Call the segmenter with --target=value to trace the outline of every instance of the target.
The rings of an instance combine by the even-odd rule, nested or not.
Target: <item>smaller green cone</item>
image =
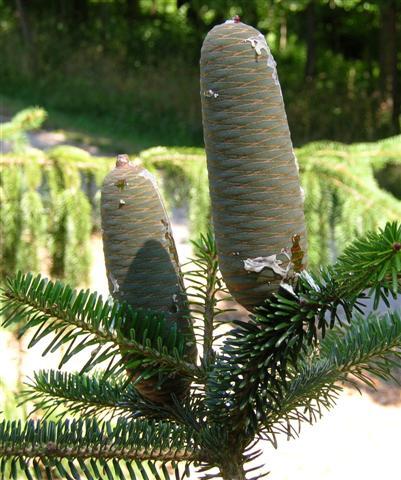
[[[175,323],[179,331],[188,335],[187,358],[193,360],[196,354],[194,335],[176,249],[169,220],[153,176],[141,166],[131,164],[126,155],[119,155],[116,166],[105,178],[102,189],[101,212],[105,261],[110,293],[115,299],[126,302],[135,309],[144,309],[165,313],[168,322]],[[164,374],[139,381],[135,386],[145,398],[160,404],[171,402],[171,393],[181,399],[189,389],[188,379],[168,376]],[[135,379],[144,371],[128,372]]]

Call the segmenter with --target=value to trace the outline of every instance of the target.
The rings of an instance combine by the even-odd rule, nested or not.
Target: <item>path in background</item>
[[[400,478],[399,439],[401,428],[401,406],[390,406],[384,407],[376,403],[366,394],[360,396],[353,391],[348,390],[342,394],[333,410],[324,414],[323,418],[313,426],[305,425],[298,439],[286,442],[283,438],[276,451],[269,447],[264,450],[263,458],[271,473],[269,480],[396,480]]]

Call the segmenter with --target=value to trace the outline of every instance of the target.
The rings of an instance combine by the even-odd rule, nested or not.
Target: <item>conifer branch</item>
[[[117,411],[119,415],[133,415],[132,401],[129,409],[128,405],[123,406],[123,402],[126,401],[127,390],[135,389],[132,385],[126,385],[126,380],[105,379],[100,375],[90,376],[51,370],[41,370],[34,373],[33,379],[26,383],[27,387],[20,395],[24,403],[34,403],[34,408],[31,413],[42,409],[45,413],[44,419],[56,413],[58,417],[63,418],[68,412],[69,416],[77,414],[87,417],[114,416]]]
[[[189,262],[195,266],[190,271],[185,274],[190,283],[187,291],[189,298],[192,314],[201,324],[203,344],[203,355],[202,362],[206,368],[214,363],[216,353],[213,348],[213,343],[215,339],[215,330],[219,323],[218,316],[231,310],[219,308],[219,303],[223,300],[219,297],[231,298],[222,280],[219,269],[215,241],[211,233],[209,233],[200,237],[199,241],[192,241],[196,256]]]
[[[200,370],[194,365],[183,360],[185,337],[167,324],[164,320],[163,314],[148,311],[134,310],[128,305],[115,302],[103,302],[101,296],[82,290],[77,292],[59,282],[52,283],[39,275],[35,277],[19,273],[14,279],[8,280],[2,294],[3,304],[0,313],[5,316],[4,326],[24,320],[24,324],[20,330],[21,335],[31,328],[38,327],[29,345],[34,346],[38,341],[52,333],[56,334],[45,349],[44,354],[55,351],[65,344],[69,346],[61,361],[60,366],[67,362],[72,356],[89,347],[97,346],[80,372],[85,373],[98,364],[107,360],[110,362],[105,374],[116,374],[134,366],[145,365],[149,368],[172,370],[190,378],[202,375]],[[135,358],[126,365],[120,355],[122,349],[125,353],[136,354]],[[128,331],[128,336],[121,334]],[[126,324],[130,327],[123,329]]]
[[[49,422],[44,421],[38,422],[30,421],[26,423],[4,421],[0,423],[0,456],[2,460],[0,467],[0,473],[3,477],[8,468],[11,477],[16,479],[18,465],[30,480],[33,473],[37,479],[42,478],[40,470],[44,468],[49,478],[53,478],[52,473],[54,469],[65,478],[81,478],[79,470],[83,471],[87,478],[104,478],[98,473],[102,468],[108,478],[130,479],[143,478],[148,478],[141,462],[148,461],[152,462],[151,471],[156,472],[161,470],[152,461],[166,462],[192,462],[202,460],[196,438],[196,434],[189,429],[171,423],[140,420],[132,421],[121,419],[114,425],[108,422],[98,422],[94,419],[88,420]],[[164,478],[170,478],[166,470],[162,468]],[[139,473],[134,472],[132,466],[139,468]]]
[[[292,373],[292,378],[288,383],[283,385],[281,398],[270,404],[266,404],[264,424],[270,441],[276,443],[276,435],[283,432],[287,435],[298,435],[301,422],[313,423],[322,416],[324,410],[333,407],[338,395],[342,389],[342,384],[348,383],[358,388],[355,378],[371,387],[375,387],[370,377],[375,376],[385,380],[392,379],[391,369],[401,367],[401,313],[396,312],[383,316],[371,314],[366,318],[361,315],[356,315],[353,319],[351,325],[346,328],[339,327],[328,333],[326,337],[320,342],[320,354],[316,356],[317,351],[310,350],[301,360],[297,371]],[[294,428],[298,423],[298,431]]]
[[[348,295],[352,294],[359,295],[368,288],[375,292],[376,298],[381,296],[387,297],[391,292],[394,296],[401,288],[401,222],[387,223],[385,227],[377,232],[369,232],[365,235],[353,241],[344,251],[337,263],[332,267],[338,285],[337,289],[340,295]]]
[[[65,418],[66,414],[75,416],[95,417],[99,419],[112,418],[119,416],[129,418],[138,418],[142,417],[159,419],[171,419],[183,424],[191,424],[182,420],[180,413],[184,407],[180,406],[179,412],[178,405],[174,407],[157,405],[143,398],[132,383],[127,384],[126,379],[105,378],[98,374],[92,376],[51,370],[47,371],[42,370],[34,373],[34,378],[27,384],[27,388],[20,394],[23,402],[31,402],[35,405],[31,414],[42,409],[45,413],[43,419],[55,414],[60,418]]]

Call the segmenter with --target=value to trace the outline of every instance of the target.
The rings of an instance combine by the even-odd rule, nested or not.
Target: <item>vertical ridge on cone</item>
[[[260,305],[285,281],[293,274],[291,255],[294,238],[304,253],[306,249],[306,238],[302,196],[296,159],[293,150],[281,90],[273,57],[263,35],[255,29],[240,22],[227,22],[211,29],[203,44],[201,54],[201,95],[204,136],[207,158],[213,221],[221,271],[230,292],[239,303],[251,310]]]
[[[135,309],[144,309],[162,312],[166,315],[167,321],[177,325],[177,330],[188,334],[188,342],[192,344],[186,354],[193,360],[195,353],[195,344],[189,310],[169,220],[153,176],[139,165],[133,165],[123,156],[119,156],[115,167],[105,178],[102,189],[101,211],[104,253],[110,293],[115,299],[126,302]],[[171,400],[171,392],[180,398],[189,388],[188,380],[176,377],[164,378],[152,377],[138,382],[136,386],[142,395],[158,403],[165,403]],[[140,372],[130,372],[136,379]]]

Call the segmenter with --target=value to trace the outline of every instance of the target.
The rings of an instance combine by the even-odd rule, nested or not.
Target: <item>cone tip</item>
[[[234,16],[230,19],[227,20],[223,23],[228,24],[226,23],[231,24],[241,23],[241,20],[239,15],[236,15]]]
[[[129,165],[129,158],[127,154],[120,154],[118,155],[117,156],[116,163],[116,167],[122,167],[128,165]]]

